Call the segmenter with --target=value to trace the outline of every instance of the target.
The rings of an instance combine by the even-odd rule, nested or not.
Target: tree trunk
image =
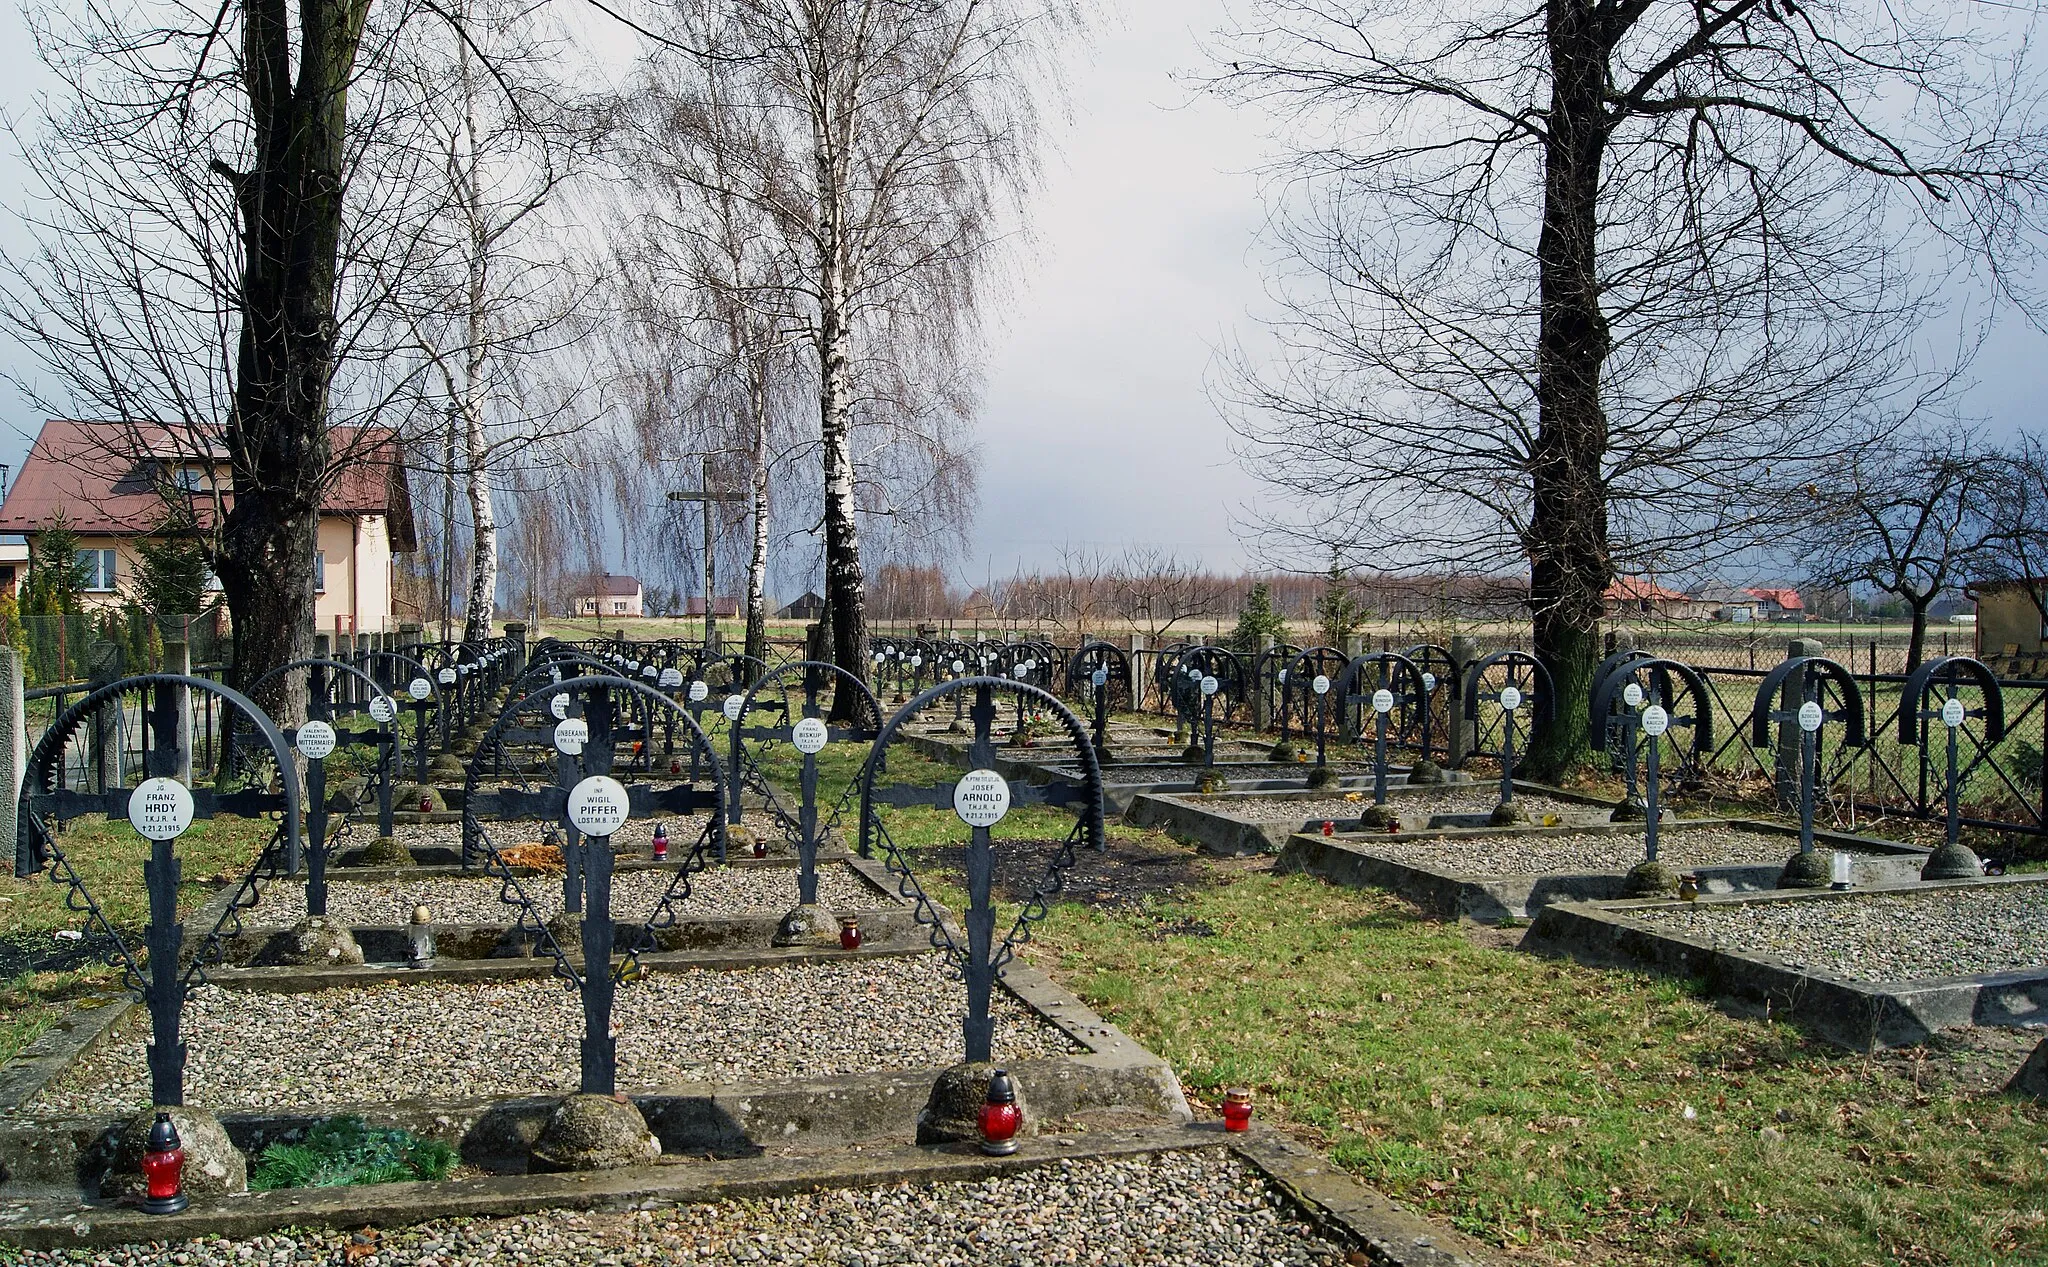
[[[765,379],[767,368],[762,357],[754,356],[750,366],[750,403],[754,426],[751,474],[752,516],[752,546],[748,564],[747,583],[745,650],[750,657],[765,662],[765,576],[770,532],[768,426],[768,405]]]
[[[1907,596],[1911,611],[1911,626],[1904,673],[1910,676],[1923,662],[1928,622],[1928,608],[1934,598],[1934,590],[1923,596]]]
[[[1536,727],[1524,765],[1532,777],[1554,781],[1582,762],[1590,752],[1585,722],[1592,673],[1600,659],[1599,630],[1604,593],[1612,579],[1603,466],[1609,438],[1600,395],[1603,366],[1611,347],[1597,276],[1597,207],[1609,122],[1601,107],[1611,40],[1590,0],[1549,0],[1548,37],[1552,71],[1552,101],[1547,121],[1545,203],[1539,243],[1538,432],[1532,455],[1533,502],[1527,538],[1535,653],[1552,675],[1549,714]]]
[[[820,410],[822,459],[825,597],[832,637],[832,663],[862,681],[868,681],[868,636],[856,514],[851,436],[847,311],[851,287],[844,200],[849,177],[844,158],[852,150],[847,118],[824,119],[815,159],[819,201],[820,305],[817,345],[820,361]],[[830,719],[844,722],[853,719],[856,693],[835,691]]]
[[[347,86],[367,13],[367,0],[303,0],[296,24],[284,0],[250,0],[244,6],[244,76],[253,151],[250,171],[228,172],[238,201],[245,257],[233,408],[225,429],[235,498],[223,521],[218,569],[235,629],[234,683],[245,687],[275,667],[310,655],[313,635],[314,560],[318,512],[329,460],[326,410],[336,335],[333,304],[341,221]],[[302,721],[305,708],[304,678],[282,674],[269,699],[258,700],[286,722]],[[298,45],[299,80],[291,79],[294,42]]]
[[[498,568],[497,528],[483,449],[484,435],[481,420],[471,413],[468,424],[469,464],[467,475],[469,501],[473,524],[472,568],[463,638],[473,641],[491,637],[494,616]]]
[[[494,616],[498,566],[497,528],[489,482],[489,452],[486,432],[490,246],[483,225],[483,194],[475,103],[477,90],[467,38],[457,41],[459,83],[462,91],[467,146],[461,173],[460,191],[470,231],[466,294],[464,376],[460,401],[463,423],[466,490],[472,519],[472,556],[463,637],[471,642],[490,638]]]

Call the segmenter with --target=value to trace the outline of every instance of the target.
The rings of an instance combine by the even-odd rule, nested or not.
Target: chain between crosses
[[[786,742],[797,748],[801,757],[800,793],[796,840],[799,862],[799,903],[805,905],[816,904],[819,884],[816,861],[822,834],[838,824],[858,779],[848,785],[821,830],[817,796],[817,756],[827,742],[871,742],[880,735],[879,703],[859,677],[826,662],[800,661],[769,672],[751,686],[740,705],[741,720],[731,723],[735,752],[740,751],[740,739]],[[743,727],[743,722],[761,691],[792,673],[802,674],[803,699],[800,718],[775,727]],[[873,720],[874,725],[830,726],[825,721],[818,702],[820,684],[836,676],[835,690],[852,689],[859,697],[858,716]],[[787,814],[775,804],[777,819],[787,825]],[[761,776],[750,754],[745,756],[749,769]]]
[[[1773,746],[1773,725],[1798,728],[1799,738],[1800,853],[1811,854],[1814,848],[1814,805],[1818,782],[1819,737],[1823,726],[1831,722],[1846,723],[1845,747],[1864,748],[1868,742],[1861,691],[1848,668],[1825,656],[1794,657],[1773,668],[1759,685],[1751,710],[1752,741],[1759,749]],[[1842,705],[1837,711],[1825,707],[1826,686],[1832,681]],[[1790,707],[1779,707],[1779,697],[1789,685],[1796,702]]]
[[[1387,802],[1387,735],[1390,715],[1398,706],[1405,714],[1414,703],[1427,701],[1429,690],[1417,665],[1402,653],[1383,652],[1357,658],[1346,667],[1338,687],[1345,707],[1368,705],[1375,715],[1374,804],[1384,806]],[[1371,694],[1360,693],[1358,689],[1367,666],[1378,668],[1377,681]],[[1401,689],[1404,678],[1408,689]]]
[[[621,787],[610,780],[616,736],[609,726],[589,724],[589,736],[557,747],[574,767],[558,767],[557,784],[538,789],[478,790],[482,760],[472,763],[463,803],[465,863],[476,845],[487,873],[500,879],[500,898],[517,909],[516,927],[552,959],[552,974],[580,996],[586,1025],[580,1048],[580,1088],[584,1093],[611,1094],[616,1088],[617,1044],[611,1021],[617,985],[642,976],[640,957],[657,945],[656,932],[677,923],[676,904],[691,894],[691,875],[708,867],[714,849],[723,846],[725,787],[715,755],[709,763],[714,785],[708,792],[691,785],[658,791],[643,784]],[[658,812],[680,815],[705,812],[706,825],[647,918],[632,934],[620,963],[613,965],[617,929],[610,905],[615,856],[610,834],[585,836],[579,850],[568,808],[580,788],[600,777],[622,794],[621,819]],[[581,970],[538,916],[535,905],[478,821],[484,812],[506,819],[555,818],[571,831],[564,862],[580,851],[586,912],[580,922]],[[555,697],[589,693],[587,712],[609,712],[614,697],[638,697],[683,715],[693,743],[711,752],[705,732],[678,704],[649,685],[623,676],[577,676],[547,685],[506,707],[478,747],[478,754],[499,750],[520,714],[546,705],[551,714]],[[572,788],[560,786],[570,771],[580,775]]]
[[[968,1009],[962,1023],[967,1061],[991,1060],[994,1021],[991,1010],[993,986],[1035,923],[1046,917],[1050,899],[1061,891],[1063,873],[1074,864],[1076,844],[1085,836],[1100,853],[1106,850],[1099,768],[1082,724],[1051,693],[1014,679],[974,677],[934,686],[911,700],[882,727],[862,777],[861,854],[867,856],[879,845],[889,872],[899,877],[899,894],[913,901],[916,921],[931,926],[930,944],[955,958],[966,985]],[[961,793],[972,782],[1002,789],[1006,807],[986,824],[971,823],[965,863],[969,901],[963,916],[967,943],[963,951],[946,928],[877,811],[882,807],[944,807],[961,814]],[[1003,940],[996,943],[993,892],[994,853],[990,827],[1018,805],[1080,806],[1075,824]],[[973,692],[969,714],[974,728],[968,756],[970,772],[952,787],[876,787],[889,744],[907,721],[947,694]],[[993,733],[997,712],[994,693],[999,689],[1030,695],[1034,705],[1045,707],[1066,727],[1084,774],[1081,786],[1062,780],[1047,784],[1012,785],[993,772],[997,759]]]
[[[1503,738],[1500,793],[1502,805],[1512,805],[1515,758],[1515,716],[1526,705],[1541,718],[1547,716],[1551,708],[1551,684],[1547,669],[1533,657],[1520,651],[1503,651],[1494,653],[1472,663],[1467,671],[1464,714],[1467,720],[1478,721],[1478,706],[1482,701],[1497,704],[1502,710]],[[1493,691],[1482,690],[1486,674],[1498,666],[1506,673],[1502,685]]]
[[[1966,769],[1960,759],[1960,733],[1968,719],[1982,720],[1984,736],[1979,750],[1986,752],[2004,737],[2005,725],[2002,688],[1990,668],[1972,657],[1939,657],[1920,666],[1904,683],[1899,715],[1901,743],[1920,747],[1924,757],[1927,723],[1941,721],[1946,731],[1945,842],[1950,848],[1960,845],[1960,791],[1965,778],[1977,766],[1974,759]],[[1957,695],[1966,680],[1981,690],[1983,706],[1972,710]],[[1930,708],[1929,703],[1937,689],[1945,689],[1946,697]]]
[[[1623,662],[1599,681],[1589,709],[1590,738],[1596,750],[1603,750],[1617,725],[1632,738],[1638,730],[1650,740],[1645,747],[1645,859],[1652,864],[1659,860],[1661,813],[1659,804],[1661,739],[1674,726],[1692,731],[1695,758],[1710,750],[1712,729],[1711,699],[1699,674],[1693,667],[1671,659],[1652,657]],[[1696,711],[1691,714],[1676,714],[1677,694],[1672,685],[1674,678],[1684,684]],[[1648,689],[1635,679],[1646,677]],[[1610,717],[1616,719],[1616,726],[1608,725]],[[1617,713],[1615,699],[1623,705]]]

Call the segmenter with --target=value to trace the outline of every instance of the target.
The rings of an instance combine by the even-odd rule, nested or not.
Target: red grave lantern
[[[1248,1088],[1231,1088],[1226,1091],[1225,1100],[1222,1110],[1225,1128],[1228,1132],[1243,1132],[1248,1130],[1252,1114],[1251,1093]]]
[[[981,1136],[980,1148],[984,1154],[999,1156],[1014,1153],[1020,1146],[1016,1136],[1021,1123],[1021,1115],[1013,1082],[1005,1070],[997,1069],[991,1075],[985,1101],[978,1114],[978,1125]]]
[[[182,1174],[186,1154],[168,1112],[159,1111],[148,1133],[141,1165],[146,1184],[145,1213],[168,1214],[185,1209],[189,1202],[182,1190]]]

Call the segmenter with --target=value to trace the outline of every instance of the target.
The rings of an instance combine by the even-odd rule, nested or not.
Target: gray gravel
[[[436,1100],[574,1090],[583,1017],[576,995],[552,980],[466,984],[406,982],[401,970],[391,984],[286,994],[199,987],[184,1011],[187,1100],[217,1110],[327,1106],[420,1098]],[[749,1082],[946,1065],[961,1059],[964,989],[935,954],[921,956],[818,961],[741,971],[662,972],[620,987],[616,1003],[621,1087],[656,1087],[691,1082]],[[120,1113],[147,1104],[146,1017],[136,1009],[117,1036],[82,1058],[28,1104],[33,1113]],[[1055,1055],[1075,1050],[1069,1040],[1006,993],[997,991],[997,1058]]]
[[[2048,966],[2048,882],[1880,893],[1825,900],[1702,905],[1692,908],[1630,912],[1632,918],[1734,950],[1770,953],[1795,965],[1858,981],[1908,981],[1939,977],[1968,976]]]
[[[1506,875],[1624,871],[1643,860],[1646,845],[1641,830],[1610,833],[1559,831],[1525,835],[1487,835],[1417,840],[1371,840],[1363,842],[1373,853],[1437,870],[1469,875]],[[1666,826],[1660,834],[1660,860],[1675,868],[1731,864],[1782,862],[1797,850],[1797,838],[1741,829]]]
[[[495,878],[421,877],[371,883],[349,881],[344,871],[328,885],[328,916],[353,925],[394,925],[408,922],[416,905],[425,903],[437,923],[508,924],[516,920],[516,907],[501,900],[502,882]],[[672,906],[680,916],[782,913],[798,903],[796,867],[714,867],[691,874],[691,897]],[[673,870],[622,871],[613,878],[613,910],[617,916],[643,921],[673,882]],[[820,901],[838,910],[874,909],[889,902],[842,862],[826,862],[819,865]],[[244,919],[250,927],[289,927],[306,915],[304,884],[283,882],[265,887],[260,905]],[[520,885],[542,919],[551,919],[562,911],[560,875],[521,876]]]
[[[481,1267],[485,1264],[524,1263],[598,1267],[683,1263],[831,1264],[835,1267],[1023,1267],[1041,1264],[1145,1264],[1157,1267],[1294,1267],[1344,1263],[1346,1251],[1321,1236],[1294,1204],[1248,1166],[1219,1149],[1114,1159],[1081,1159],[978,1181],[822,1191],[787,1197],[618,1212],[549,1211],[515,1218],[441,1221],[383,1233],[375,1254],[360,1257],[355,1267]],[[79,1258],[33,1251],[14,1261],[37,1265],[83,1261],[119,1267],[173,1263],[201,1267],[339,1262],[351,1232],[316,1232],[96,1249]]]
[[[1188,802],[1244,820],[1263,823],[1286,822],[1354,821],[1374,802],[1369,788],[1350,796],[1310,799],[1287,799],[1253,796],[1226,796],[1190,797]],[[1412,791],[1389,787],[1388,807],[1406,823],[1418,828],[1426,826],[1431,816],[1450,814],[1489,814],[1500,801],[1496,784]],[[1513,800],[1539,822],[1545,815],[1555,815],[1567,823],[1606,820],[1609,808],[1563,801],[1540,795],[1518,793]]]
[[[1205,767],[1177,762],[1143,764],[1118,762],[1102,768],[1104,782],[1114,784],[1193,783]],[[1291,765],[1268,762],[1226,762],[1219,752],[1217,770],[1227,779],[1255,779],[1259,780],[1306,779],[1313,763],[1300,763]],[[1346,777],[1370,773],[1370,767],[1359,763],[1331,761],[1330,766]],[[1070,766],[1062,767],[1079,773]]]
[[[706,826],[702,817],[671,817],[662,819],[629,819],[614,836],[614,848],[623,855],[645,856],[650,852],[654,824],[663,822],[669,834],[672,852],[681,853],[693,846]],[[529,819],[525,821],[486,821],[482,827],[492,844],[502,849],[523,842],[538,842],[562,835],[559,825]],[[462,843],[462,824],[454,823],[394,824],[395,839],[408,848],[437,846],[460,850]],[[762,810],[744,811],[742,824],[767,837],[773,847],[780,847],[780,830],[774,817]],[[373,812],[351,824],[348,844],[364,844],[375,835],[376,818]]]

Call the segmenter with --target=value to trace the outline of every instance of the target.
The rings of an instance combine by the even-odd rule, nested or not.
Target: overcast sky
[[[1059,144],[1032,212],[1035,237],[991,331],[986,400],[980,427],[982,512],[959,578],[971,582],[1056,562],[1062,545],[1113,552],[1129,544],[1158,545],[1226,569],[1248,562],[1230,528],[1260,491],[1231,461],[1229,431],[1203,392],[1214,349],[1236,333],[1250,333],[1264,300],[1253,248],[1262,213],[1254,169],[1262,155],[1259,119],[1195,94],[1174,76],[1203,67],[1198,42],[1218,26],[1225,0],[1116,0],[1091,49],[1070,66],[1072,121],[1056,129]],[[2035,421],[2048,340],[2008,325],[1980,360],[1970,408],[2003,429]],[[0,102],[17,119],[30,109],[39,73],[18,14],[10,9],[0,19]],[[17,465],[37,419],[24,403],[0,394],[0,460]],[[17,189],[12,157],[0,157],[0,180]],[[6,223],[0,241],[18,249],[19,233]]]

